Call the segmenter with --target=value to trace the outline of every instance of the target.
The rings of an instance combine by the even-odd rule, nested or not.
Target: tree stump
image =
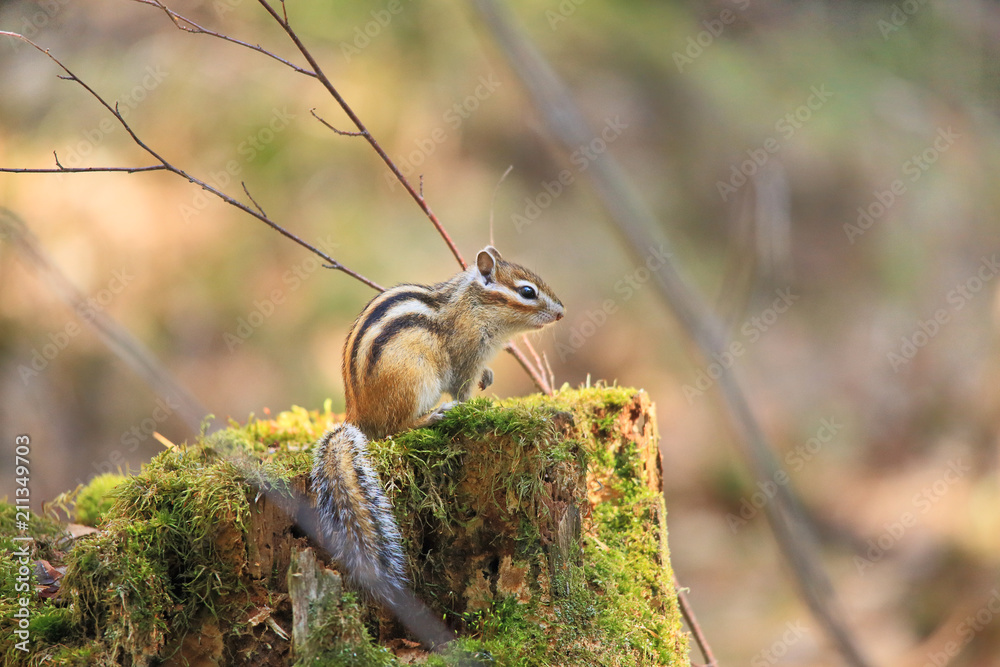
[[[36,603],[35,619],[51,614],[67,621],[63,629],[38,642],[25,663],[71,664],[310,665],[469,664],[538,665],[688,665],[687,635],[682,628],[670,568],[654,407],[643,391],[603,386],[498,402],[477,398],[453,409],[440,424],[371,443],[371,455],[401,526],[415,595],[460,638],[441,652],[429,653],[386,611],[344,586],[335,565],[259,487],[284,489],[308,497],[309,447],[338,416],[296,408],[275,418],[234,425],[191,446],[161,454],[116,489],[117,499],[97,533],[78,540],[64,557],[69,568],[57,598]],[[229,457],[235,451],[262,461],[252,466],[234,464]]]

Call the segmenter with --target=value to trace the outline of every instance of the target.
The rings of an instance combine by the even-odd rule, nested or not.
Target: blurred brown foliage
[[[658,400],[674,565],[723,664],[830,664],[835,658],[791,586],[758,508],[769,496],[737,463],[712,385],[718,372],[737,372],[821,534],[825,559],[859,639],[879,664],[993,665],[1000,648],[998,397],[1000,94],[1000,9],[991,2],[595,2],[560,0],[513,3],[514,11],[572,89],[595,131],[595,140],[568,159],[556,156],[513,77],[467,6],[450,3],[289,2],[290,17],[333,80],[407,175],[422,178],[425,195],[467,256],[487,243],[490,195],[507,165],[515,167],[495,200],[495,241],[504,253],[540,272],[567,303],[567,319],[539,336],[560,383],[600,378],[646,388]],[[0,175],[0,203],[23,217],[58,264],[98,307],[125,324],[210,411],[223,418],[298,405],[343,404],[338,354],[348,325],[373,292],[362,284],[321,268],[313,256],[170,174]],[[308,114],[311,107],[342,130],[348,123],[315,82],[251,51],[177,30],[154,8],[120,0],[82,3],[0,2],[0,29],[22,32],[56,55],[122,109],[141,136],[175,163],[239,197],[241,179],[272,218],[380,284],[444,279],[457,268],[447,249],[364,142],[331,134]],[[153,429],[178,442],[191,434],[6,245],[0,246],[0,441],[30,432],[34,444],[33,497],[39,503],[105,469],[137,465],[159,450]],[[100,106],[29,47],[0,39],[0,167],[51,167],[53,149],[65,166],[138,166],[149,162]],[[582,173],[606,151],[614,155],[663,222],[677,261],[731,324],[732,352],[715,360],[698,359],[610,232]],[[186,1],[170,5],[203,24],[292,58],[293,48],[253,1]],[[532,384],[510,357],[496,361],[497,395],[529,393]],[[13,481],[4,476],[0,494],[13,495]]]

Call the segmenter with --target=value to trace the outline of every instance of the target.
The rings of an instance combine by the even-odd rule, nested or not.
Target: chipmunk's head
[[[564,314],[564,308],[560,300],[538,275],[522,266],[504,260],[494,247],[487,246],[478,253],[475,266],[469,269],[474,272],[474,280],[481,288],[480,302],[485,306],[502,309],[506,318],[507,332],[511,334],[541,328],[562,318]]]

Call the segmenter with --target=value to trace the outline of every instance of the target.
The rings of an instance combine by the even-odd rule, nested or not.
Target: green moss
[[[192,626],[192,622],[205,608],[215,615],[223,615],[242,603],[240,573],[245,561],[244,537],[248,512],[246,489],[232,463],[214,460],[201,450],[163,451],[137,475],[120,481],[100,533],[80,539],[67,558],[68,573],[63,581],[63,594],[72,604],[73,622],[86,634],[100,639],[107,654],[115,660],[157,655],[167,646],[167,636],[183,636]]]
[[[113,473],[105,473],[92,479],[89,484],[81,489],[74,499],[75,504],[74,513],[76,522],[82,524],[90,526],[97,526],[114,503],[114,491],[125,478],[125,476]]]
[[[288,453],[307,448],[320,437],[327,428],[337,419],[331,410],[332,401],[327,399],[322,410],[310,411],[298,406],[292,406],[290,410],[282,412],[272,419],[256,419],[251,415],[246,424],[242,425],[231,421],[229,432],[241,435],[249,448],[258,453],[273,451]]]
[[[114,656],[122,652],[133,656],[162,650],[167,632],[183,635],[191,626],[191,621],[205,609],[217,616],[239,600],[240,571],[245,565],[244,538],[248,516],[247,492],[234,465],[226,461],[213,460],[202,450],[162,452],[137,475],[122,482],[101,534],[83,542],[71,553],[65,587],[71,591],[77,621],[106,639]]]
[[[587,559],[591,566],[587,573],[589,583],[601,592],[602,609],[598,621],[606,636],[617,649],[642,660],[634,664],[670,664],[679,657],[674,654],[677,613],[665,613],[664,601],[673,599],[672,577],[661,564],[660,530],[665,532],[663,499],[661,495],[652,493],[647,488],[625,482],[621,504],[606,503],[594,508],[594,521],[598,540],[587,546]]]
[[[482,456],[476,463],[486,469],[503,471],[494,483],[503,485],[510,512],[538,503],[539,494],[545,493],[543,481],[558,475],[563,463],[580,463],[606,482],[615,502],[598,503],[592,510],[591,536],[584,539],[582,558],[556,558],[541,569],[542,590],[526,605],[511,597],[498,596],[487,610],[463,615],[467,625],[477,637],[460,642],[465,654],[491,656],[497,665],[687,664],[687,642],[680,623],[665,546],[666,528],[662,494],[646,486],[643,465],[634,441],[610,449],[602,439],[611,432],[623,408],[634,399],[634,389],[592,387],[579,390],[563,390],[552,398],[540,396],[503,401],[500,405],[478,400],[454,409],[439,429],[406,433],[393,444],[417,459],[407,463],[413,469],[438,465],[447,470],[470,463],[460,461],[463,440],[473,436],[509,439],[496,449],[497,461]],[[446,473],[437,491],[414,490],[422,480],[409,478],[404,495],[455,499],[457,482]],[[518,538],[534,546],[536,550],[518,554],[526,565],[539,557],[537,525],[528,521]],[[452,503],[432,503],[444,519],[457,523],[463,508]],[[576,427],[558,438],[553,424],[560,415],[569,415]],[[530,452],[531,465],[519,466],[520,448],[542,443],[541,451]],[[397,467],[383,460],[379,466],[392,478]],[[447,657],[436,657],[428,664],[452,664]],[[413,504],[402,502],[409,508],[421,508],[420,498]],[[491,488],[483,496],[495,496]]]
[[[40,610],[31,620],[29,626],[31,636],[39,641],[51,643],[59,643],[73,638],[79,634],[78,626],[73,623],[72,612],[69,608],[49,606]]]
[[[495,475],[486,476],[492,487],[483,495],[515,499],[515,509],[537,494],[540,483],[539,465],[528,468],[519,468],[518,463],[524,449],[542,438],[551,438],[554,431],[550,418],[539,410],[497,409],[496,405],[487,399],[474,399],[449,411],[441,422],[431,429],[417,429],[371,444],[373,463],[380,472],[396,502],[414,512],[433,516],[448,531],[465,524],[463,516],[468,508],[455,503],[456,489],[461,480],[458,473],[471,463],[481,470],[497,470],[501,460],[515,472],[505,478]],[[466,461],[467,446],[479,438],[498,443],[496,447],[478,451],[479,457],[473,462]]]

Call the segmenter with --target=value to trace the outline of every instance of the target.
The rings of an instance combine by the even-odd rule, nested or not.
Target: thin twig
[[[262,215],[267,216],[264,210],[254,198],[249,191],[246,185],[245,181],[241,181],[242,188],[247,196],[261,214]]]
[[[349,116],[359,131],[355,133],[338,130],[312,111],[313,116],[338,135],[361,136],[365,138],[428,217],[463,268],[467,265],[451,238],[423,197],[422,176],[420,192],[416,192],[319,67],[317,62],[288,22],[286,6],[282,4],[282,16],[278,15],[266,0],[259,0],[261,4],[285,31],[302,54],[316,71],[304,70],[264,49],[208,29],[170,9],[158,0],[132,0],[163,10],[178,29],[194,34],[204,34],[251,49],[275,59],[304,74],[317,78]],[[231,205],[258,219],[282,234],[326,260],[325,267],[341,271],[379,291],[385,289],[373,281],[349,269],[326,254],[269,219],[251,196],[255,210],[171,164],[140,140],[116,107],[112,108],[101,96],[79,79],[56,58],[29,39],[16,33],[0,31],[0,35],[5,35],[22,40],[48,56],[68,75],[64,79],[76,81],[112,113],[138,146],[158,160],[161,164],[140,168],[95,167],[66,169],[56,161],[59,169],[28,171],[3,170],[18,173],[51,173],[81,171],[118,171],[131,172],[161,170],[172,172],[199,186]],[[543,369],[533,367],[519,350],[511,344],[504,349],[512,353],[542,392],[552,394],[551,386],[545,381]],[[534,352],[530,343],[526,341],[527,346]]]
[[[536,366],[540,368],[542,367],[542,363],[540,358],[537,352],[532,348],[530,351]],[[522,334],[522,341],[527,344],[529,342],[526,334]]]
[[[541,377],[545,380],[541,390],[548,395],[554,394],[554,383],[550,378],[546,376],[542,360],[525,334],[522,337],[522,341],[529,351],[533,358],[534,362],[533,368],[537,369]]]
[[[310,112],[316,119],[333,132],[341,136],[348,136],[352,137],[359,136],[365,136],[365,132],[353,132],[340,130],[336,128],[316,113],[315,108],[309,110]]]
[[[148,5],[162,9],[178,29],[193,34],[203,34],[217,38],[252,50],[267,56],[289,67],[299,73],[315,78],[316,74],[289,61],[263,48],[259,45],[255,45],[206,28],[172,10],[157,0],[132,0],[136,3]]]
[[[153,171],[162,171],[168,169],[163,165],[154,165],[142,167],[66,167],[59,165],[55,168],[12,168],[0,167],[0,172],[8,173],[35,174],[76,173],[124,172],[125,173],[135,173]]]
[[[529,375],[538,388],[544,393],[550,395],[553,393],[551,388],[545,380],[541,372],[532,365],[521,350],[511,342],[508,342],[504,348],[508,353],[512,354],[522,367]]]
[[[547,380],[550,386],[551,392],[554,393],[555,387],[556,382],[554,373],[549,363],[548,358],[545,352],[543,350],[542,354],[542,358],[547,374]]]
[[[509,11],[495,0],[471,0],[512,68],[523,83],[550,132],[566,154],[589,142],[594,136],[568,89],[534,45],[514,23]],[[804,600],[848,663],[858,667],[869,664],[845,620],[829,578],[818,555],[818,547],[790,485],[778,485],[773,502],[765,505],[764,509],[778,546],[790,565]],[[644,261],[651,248],[669,245],[658,241],[650,230],[666,228],[633,189],[621,168],[609,153],[592,162],[586,172],[608,213],[608,218],[635,260]],[[711,358],[727,346],[725,331],[717,317],[706,308],[703,298],[691,287],[672,262],[667,260],[659,270],[653,272],[653,282],[661,297],[705,358]],[[760,426],[734,374],[726,371],[717,380],[730,421],[737,432],[740,453],[757,480],[771,480],[780,469],[773,448]]]
[[[103,97],[77,76],[47,50],[21,34],[0,30],[0,36],[5,36],[21,40],[44,54],[67,74],[59,78],[76,82],[82,87],[114,116],[137,145],[160,163],[160,169],[173,173],[197,185],[234,207],[239,209],[263,222],[276,231],[326,260],[330,267],[347,274],[377,290],[384,290],[381,286],[362,275],[348,268],[322,251],[300,238],[258,211],[226,194],[214,187],[170,163],[157,152],[141,140],[119,111],[116,104],[113,108]],[[121,171],[121,168],[93,168],[89,171]],[[61,166],[55,172],[65,171]],[[141,169],[147,171],[152,170],[147,167]]]
[[[282,2],[283,16],[279,14],[267,0],[257,0],[283,29],[310,65],[315,73],[316,77],[341,107],[361,133],[407,191],[432,223],[463,268],[467,266],[459,250],[421,194],[416,191],[347,102],[341,95],[320,67],[317,61],[290,25],[284,3]]]
[[[718,667],[718,663],[715,658],[710,646],[699,624],[692,608],[683,589],[680,585],[675,576],[673,581],[681,613],[691,632],[706,662],[706,667]]]

